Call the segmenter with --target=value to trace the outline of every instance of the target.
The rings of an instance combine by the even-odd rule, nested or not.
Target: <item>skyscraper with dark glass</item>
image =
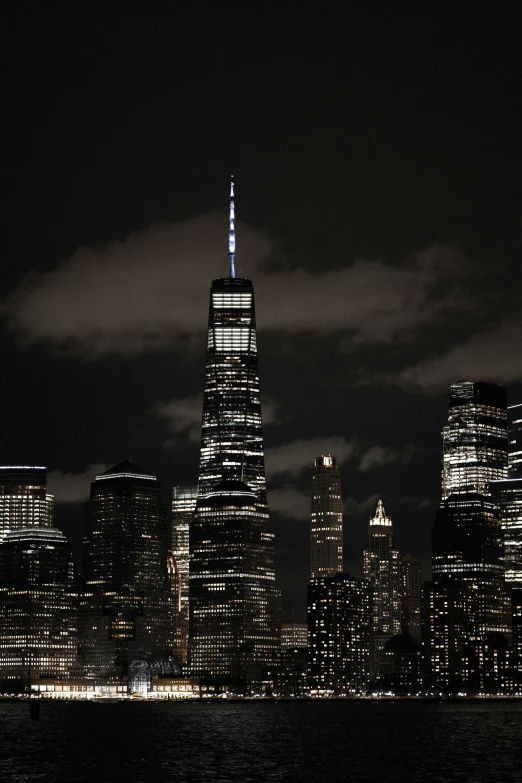
[[[175,486],[173,490],[172,505],[172,558],[173,572],[172,579],[175,601],[174,653],[181,663],[186,664],[188,657],[189,627],[189,567],[190,557],[189,534],[195,511],[197,498],[197,486]]]
[[[191,671],[201,676],[210,687],[227,688],[241,691],[266,687],[279,647],[279,631],[277,619],[278,594],[275,585],[274,558],[274,537],[267,508],[253,284],[250,280],[235,275],[235,225],[233,183],[231,189],[229,236],[230,276],[212,281],[210,298],[198,498],[195,515],[190,531],[190,638],[189,655]]]
[[[135,659],[172,655],[173,613],[172,595],[168,587],[167,560],[167,508],[161,497],[161,486],[156,477],[145,472],[129,461],[124,461],[96,477],[91,486],[90,501],[87,506],[86,530],[84,544],[83,588],[80,600],[80,651],[85,673],[92,675],[126,674],[129,664]]]
[[[312,493],[310,505],[310,574],[312,579],[331,576],[343,571],[343,509],[340,474],[334,457],[328,455],[316,457],[312,482]]]

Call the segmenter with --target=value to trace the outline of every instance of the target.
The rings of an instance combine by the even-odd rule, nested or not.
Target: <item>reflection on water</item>
[[[94,781],[98,783],[133,782],[213,783],[261,781],[348,781],[352,783],[434,782],[471,783],[522,781],[522,767],[519,756],[522,745],[522,702],[487,702],[436,703],[424,702],[174,703],[42,703],[40,721],[30,721],[28,703],[0,702],[0,779],[5,783]]]

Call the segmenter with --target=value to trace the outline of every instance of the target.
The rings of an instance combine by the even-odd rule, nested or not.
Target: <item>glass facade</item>
[[[430,608],[428,638],[432,678],[441,688],[473,690],[498,690],[504,674],[501,670],[510,632],[509,593],[505,585],[502,531],[497,507],[491,499],[475,493],[453,494],[443,502],[437,514],[432,534],[433,568],[433,582],[427,591]]]
[[[282,651],[290,649],[301,648],[307,648],[308,644],[308,627],[306,623],[288,622],[283,622],[281,625],[281,649]]]
[[[448,397],[449,404],[448,423],[442,430],[443,456],[442,495],[444,500],[452,494],[468,492],[486,494],[489,481],[507,479],[508,459],[507,401],[505,388],[487,383],[462,381],[449,386]]]
[[[83,589],[80,599],[80,654],[85,673],[91,676],[123,675],[134,659],[162,655],[172,655],[174,622],[172,593],[169,589],[167,565],[167,506],[161,501],[161,486],[155,476],[146,473],[129,461],[125,461],[96,477],[91,486],[91,497],[87,507],[84,555]]]
[[[498,507],[504,538],[505,580],[514,587],[522,588],[522,478],[512,478],[502,481],[494,481],[489,484],[492,498]]]
[[[368,582],[354,579],[348,574],[341,573],[331,577],[312,579],[308,587],[308,627],[309,639],[308,684],[311,696],[342,696],[365,691],[369,678],[370,644],[372,620],[371,607],[371,588]]]
[[[421,565],[419,560],[411,555],[405,555],[401,558],[400,569],[401,591],[401,629],[403,634],[410,635],[419,645],[421,642],[421,587],[422,583],[421,578]]]
[[[198,500],[197,511],[190,532],[191,557],[190,572],[190,668],[207,685],[241,692],[270,688],[269,673],[274,667],[279,646],[278,595],[275,585],[273,550],[274,539],[266,503],[259,501],[254,491],[240,481],[222,481],[215,489]]]
[[[331,576],[343,571],[343,509],[340,474],[334,457],[329,455],[316,457],[312,482],[312,492],[310,508],[310,563],[311,579]]]
[[[38,466],[0,466],[0,540],[11,530],[32,526],[43,526],[50,527],[53,523],[53,497],[46,492],[46,468]]]
[[[508,468],[510,478],[518,478],[522,479],[522,403],[508,407],[508,429],[509,445]]]
[[[197,497],[197,486],[179,486],[173,488],[172,509],[172,550],[173,572],[173,585],[175,600],[176,614],[174,644],[174,654],[183,664],[187,664],[188,654],[189,628],[189,569],[190,557],[189,534],[190,526],[195,512]]]
[[[77,589],[71,577],[71,556],[69,544],[61,531],[51,527],[26,527],[8,532],[0,544],[0,681],[4,682],[3,691],[28,686],[40,677],[69,678],[75,676],[77,664]]]

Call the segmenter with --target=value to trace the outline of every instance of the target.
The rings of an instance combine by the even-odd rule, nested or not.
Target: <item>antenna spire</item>
[[[231,175],[230,192],[229,230],[228,252],[230,265],[230,277],[235,278],[235,259],[236,249],[235,226],[235,216],[234,193],[234,186],[233,175]]]

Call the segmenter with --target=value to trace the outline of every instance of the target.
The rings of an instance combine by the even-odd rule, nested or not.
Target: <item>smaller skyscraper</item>
[[[46,492],[46,468],[41,466],[0,466],[0,541],[9,531],[31,526],[44,527],[52,527],[53,519],[53,497]]]
[[[386,515],[382,500],[379,500],[375,515],[369,521],[369,531],[368,546],[363,555],[364,578],[369,581],[372,588],[372,604],[373,628],[371,666],[372,677],[377,675],[380,652],[388,639],[400,633],[401,629],[401,593],[400,570],[400,552],[394,548],[393,527],[391,518]]]
[[[342,696],[366,691],[369,675],[370,641],[372,619],[371,612],[371,588],[368,582],[355,579],[348,574],[341,573],[331,577],[311,579],[308,589],[308,629],[309,639],[308,684],[311,694],[317,696]]]
[[[197,495],[197,486],[178,486],[173,488],[172,511],[172,554],[174,571],[173,576],[173,582],[176,609],[174,639],[174,654],[183,664],[187,664],[189,637],[189,576],[190,554],[189,537],[190,525],[193,519],[196,507]]]
[[[0,544],[0,681],[4,681],[4,688],[28,687],[30,683],[42,677],[66,679],[76,675],[77,659],[77,588],[73,581],[70,547],[63,533],[55,528],[35,526],[15,529],[7,533]]]
[[[312,579],[332,576],[343,571],[343,508],[340,473],[335,458],[330,455],[324,455],[316,458],[312,482],[312,494],[310,508],[310,555],[311,567],[310,571]]]
[[[401,584],[401,628],[402,634],[411,636],[420,646],[421,642],[421,565],[419,559],[411,555],[407,554],[401,558],[400,570]]]
[[[442,435],[443,452],[442,497],[446,500],[451,494],[474,493],[487,495],[489,481],[507,479],[508,457],[507,411],[507,395],[504,387],[482,382],[461,381],[450,385],[448,392],[448,424],[443,428]]]

